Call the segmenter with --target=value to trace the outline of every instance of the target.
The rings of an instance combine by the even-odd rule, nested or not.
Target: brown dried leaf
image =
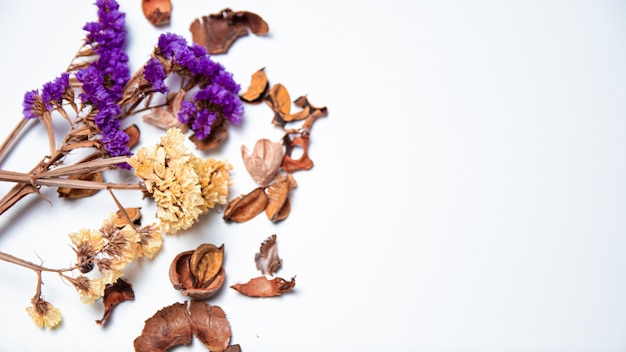
[[[269,280],[264,276],[254,278],[243,284],[235,284],[230,287],[245,295],[252,297],[272,297],[281,295],[292,290],[295,285],[295,277],[288,281],[279,277]]]
[[[327,107],[318,107],[311,105],[306,96],[302,96],[297,99],[294,102],[295,105],[304,109],[306,108],[310,108],[310,113],[301,127],[304,131],[310,132],[313,122],[319,118],[328,116],[328,111]]]
[[[140,131],[137,125],[135,124],[134,124],[124,129],[124,132],[129,136],[129,140],[126,145],[130,148],[134,147],[139,141],[140,137]]]
[[[219,272],[222,266],[223,261],[224,247],[223,245],[219,247],[209,243],[198,245],[198,247],[193,253],[190,259],[191,271],[196,279],[196,288],[204,288],[208,286]]]
[[[261,244],[260,248],[259,253],[255,254],[255,258],[256,268],[261,271],[265,275],[274,275],[278,271],[282,264],[282,260],[278,257],[278,251],[276,243],[276,235],[274,234],[269,237]]]
[[[275,177],[279,170],[284,156],[284,148],[282,144],[278,142],[273,142],[267,139],[261,139],[256,142],[252,154],[244,144],[241,148],[244,166],[255,181],[256,182],[261,185],[265,185],[271,181]]]
[[[104,305],[105,309],[102,319],[96,321],[97,324],[103,324],[108,317],[110,316],[112,312],[114,307],[120,303],[129,300],[134,300],[134,292],[130,283],[123,279],[119,278],[114,284],[107,285],[104,291],[103,300]]]
[[[268,91],[269,87],[269,82],[267,76],[264,71],[264,68],[261,68],[252,75],[250,85],[246,92],[240,95],[240,98],[246,102],[251,103],[257,103],[263,100]]]
[[[192,41],[206,47],[208,52],[212,55],[226,53],[235,40],[241,37],[248,35],[249,31],[257,35],[266,34],[269,30],[267,23],[258,15],[254,13],[246,11],[239,11],[235,12],[227,7],[218,13],[204,16],[193,21],[190,26],[190,30],[192,35]]]
[[[266,99],[266,102],[275,113],[275,119],[277,115],[279,119],[283,119],[281,118],[290,114],[291,107],[291,103],[290,96],[286,88],[282,84],[278,83],[271,87],[268,95]]]
[[[163,25],[169,23],[172,9],[171,0],[142,0],[142,8],[144,15],[149,22],[154,25],[157,26]]]
[[[70,199],[78,199],[93,196],[100,190],[96,189],[85,189],[66,187],[59,187],[57,190],[59,197]],[[71,175],[66,178],[69,180],[79,180],[95,182],[103,182],[103,176],[102,172],[96,172],[92,173],[80,174]]]
[[[189,313],[187,310],[187,302],[183,303],[175,303],[158,311],[150,318],[146,320],[141,335],[134,340],[135,352],[150,352],[165,351],[175,346],[182,345],[189,345],[192,341],[192,331]]]
[[[189,308],[191,325],[193,334],[211,351],[224,351],[229,345],[231,334],[231,328],[225,313],[221,307],[215,305],[211,306],[205,301],[192,301]]]
[[[283,139],[286,149],[285,156],[281,166],[286,172],[290,173],[301,170],[307,170],[313,168],[313,161],[308,157],[309,135],[306,131],[291,139],[289,134],[286,134]],[[295,147],[301,147],[303,150],[301,157],[296,160],[292,159],[291,154]]]
[[[234,344],[236,345],[231,345],[227,347],[224,351],[225,352],[241,352],[241,348],[239,344]]]
[[[228,204],[223,216],[224,221],[244,222],[253,218],[263,211],[267,205],[268,201],[268,198],[264,191],[264,187],[258,187],[246,195],[242,195],[234,199]]]

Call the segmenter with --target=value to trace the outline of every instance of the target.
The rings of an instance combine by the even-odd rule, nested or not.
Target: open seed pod
[[[171,283],[175,289],[182,290],[182,294],[194,299],[202,300],[208,298],[220,289],[225,280],[225,271],[222,266],[224,250],[224,245],[218,247],[212,244],[201,244],[197,249],[182,252],[175,257],[170,266],[169,274]]]

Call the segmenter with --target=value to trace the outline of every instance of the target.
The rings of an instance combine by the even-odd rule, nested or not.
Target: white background
[[[310,155],[316,165],[309,171],[297,173],[290,217],[277,225],[260,216],[245,224],[225,224],[218,213],[207,215],[190,232],[165,238],[164,250],[153,260],[136,263],[125,273],[134,285],[136,300],[119,305],[105,328],[93,323],[103,314],[101,305],[83,306],[73,288],[51,273],[44,276],[43,296],[62,310],[63,326],[53,331],[37,329],[24,310],[35,291],[36,275],[28,270],[0,262],[0,351],[130,351],[146,320],[160,308],[185,299],[170,283],[166,273],[173,255],[206,242],[226,245],[227,286],[257,276],[253,257],[262,241],[275,232],[283,265],[280,277],[298,276],[295,291],[278,299],[250,299],[226,287],[209,302],[225,309],[233,330],[232,340],[246,351],[626,351],[626,216],[626,98],[626,3],[619,1],[252,1],[176,1],[169,27],[155,29],[143,18],[139,0],[119,2],[126,13],[132,71],[143,65],[161,32],[172,31],[191,38],[187,25],[194,19],[227,7],[259,13],[270,25],[269,36],[248,36],[237,41],[228,54],[213,57],[228,68],[245,91],[252,73],[264,66],[271,83],[283,83],[294,98],[306,94],[314,105],[329,107],[329,117],[316,121],[311,134]],[[20,119],[23,94],[60,75],[81,43],[83,23],[96,19],[96,9],[90,1],[25,1],[0,2],[2,138]],[[66,234],[84,227],[96,227],[116,207],[106,193],[77,203],[58,199],[53,189],[43,190],[50,203],[31,195],[0,218],[0,250],[51,267],[65,267],[74,261]],[[229,158],[234,166],[232,196],[249,192],[254,185],[242,165],[239,148],[262,138],[280,138],[268,106],[248,107],[243,125],[231,128],[229,141],[215,153],[199,155]],[[45,135],[40,125],[31,130],[2,168],[27,172],[47,151]],[[125,206],[142,206],[148,218],[153,205],[135,192],[117,192]],[[162,132],[141,124],[143,145],[153,144]],[[198,340],[175,351],[204,351]]]

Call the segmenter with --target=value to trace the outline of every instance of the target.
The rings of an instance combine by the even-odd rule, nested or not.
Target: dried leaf
[[[276,243],[276,235],[274,234],[269,237],[261,244],[260,248],[259,253],[255,254],[255,258],[256,268],[261,271],[265,275],[274,275],[282,265],[282,261],[278,255],[278,251]]]
[[[295,285],[295,277],[288,281],[279,277],[269,280],[264,276],[263,276],[252,279],[245,284],[235,284],[230,287],[245,295],[252,297],[272,297],[281,295],[292,290]]]
[[[107,285],[104,291],[103,300],[104,305],[105,309],[102,319],[96,321],[97,324],[103,324],[108,317],[110,316],[112,312],[114,307],[120,303],[129,300],[134,300],[134,292],[130,283],[123,279],[119,278],[114,284]]]
[[[224,351],[225,352],[241,352],[241,348],[239,344],[234,344],[236,345],[231,345],[227,347]]]
[[[211,306],[205,301],[192,301],[189,308],[191,325],[193,334],[211,351],[224,351],[229,345],[231,334],[231,328],[225,313],[221,307],[215,305]]]
[[[169,23],[172,9],[171,0],[142,0],[142,8],[144,15],[149,22],[154,25],[157,26],[163,25]]]
[[[275,177],[279,170],[284,156],[284,148],[282,144],[277,142],[273,142],[267,139],[261,139],[256,142],[252,153],[250,153],[247,147],[243,145],[241,148],[244,165],[249,173],[256,182],[261,185],[265,185],[271,181]]]
[[[183,133],[187,131],[187,125],[179,121],[177,117],[186,93],[185,91],[181,89],[175,94],[173,98],[169,97],[172,101],[166,106],[162,107],[152,108],[149,113],[142,116],[144,122],[165,130],[174,127],[180,128]]]
[[[285,157],[281,166],[286,172],[290,173],[301,170],[307,170],[313,168],[313,161],[308,157],[309,135],[306,131],[291,139],[289,134],[285,135],[283,140],[286,147]],[[290,156],[295,147],[301,147],[303,150],[301,157],[299,159],[295,160]]]
[[[126,145],[130,148],[134,147],[139,141],[140,137],[140,131],[137,125],[135,124],[134,124],[124,129],[124,132],[129,136],[129,140]]]
[[[193,253],[190,259],[191,271],[196,279],[196,283],[195,287],[202,288],[208,286],[218,273],[222,266],[224,250],[224,245],[218,247],[212,244],[205,243],[200,245]]]
[[[261,68],[252,75],[250,85],[246,92],[240,95],[240,98],[246,102],[251,103],[257,103],[263,100],[268,91],[269,87],[269,82],[267,76],[264,71],[264,68]]]
[[[175,346],[182,345],[189,345],[192,341],[192,331],[189,313],[187,310],[187,302],[183,303],[176,303],[160,310],[150,318],[146,320],[141,335],[134,340],[135,352],[150,352],[165,351]]]
[[[139,226],[140,224],[140,220],[142,216],[140,207],[136,207],[132,208],[124,208],[125,215],[121,210],[116,211],[114,225],[118,228],[122,228],[128,224],[129,224],[128,220],[130,220],[132,224]]]
[[[301,129],[307,132],[310,132],[313,122],[319,118],[328,116],[328,111],[327,107],[318,107],[311,105],[306,96],[302,96],[297,99],[294,102],[295,105],[304,109],[309,108],[310,112],[305,121],[301,127]]]
[[[59,197],[70,199],[78,199],[93,196],[100,190],[96,189],[86,189],[66,187],[59,187],[57,190]],[[71,175],[67,177],[68,183],[72,180],[78,180],[96,182],[103,182],[103,176],[102,172],[92,172],[94,173],[79,174]]]
[[[226,53],[235,40],[241,37],[248,35],[249,31],[257,35],[266,34],[269,30],[267,23],[258,15],[254,13],[246,11],[239,11],[235,12],[227,7],[218,13],[204,16],[193,21],[190,26],[190,30],[192,35],[192,41],[206,47],[207,51],[212,55]]]
[[[286,88],[282,84],[278,83],[271,87],[268,95],[266,99],[266,102],[275,113],[274,123],[284,125],[284,122],[281,117],[290,115],[291,107],[291,103],[290,96]],[[278,120],[280,122],[275,122]]]
[[[244,222],[253,218],[264,210],[268,202],[268,198],[264,191],[264,187],[258,187],[246,195],[242,195],[234,199],[228,204],[223,216],[224,221]]]

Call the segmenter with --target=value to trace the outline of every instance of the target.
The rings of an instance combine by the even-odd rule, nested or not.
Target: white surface
[[[626,65],[626,4],[619,1],[360,1],[175,1],[171,26],[154,30],[143,17],[139,1],[119,1],[126,14],[132,70],[143,64],[161,31],[177,32],[189,38],[188,24],[197,17],[228,7],[259,13],[270,25],[270,36],[239,39],[226,56],[216,56],[246,89],[250,73],[264,66],[272,83],[283,83],[294,97],[307,93],[313,105],[328,105],[330,116],[315,123],[310,154],[316,165],[311,171],[294,174],[299,184],[292,199],[292,215],[278,226],[261,217],[244,224],[225,224],[219,214],[208,215],[190,232],[166,239],[163,252],[153,261],[134,266],[127,275],[133,283],[137,300],[120,304],[106,328],[93,323],[102,313],[100,305],[82,306],[74,289],[52,275],[45,275],[44,297],[63,311],[63,327],[53,331],[37,329],[24,310],[34,293],[36,277],[32,272],[0,262],[0,351],[78,350],[128,351],[143,327],[143,321],[160,308],[185,299],[170,284],[166,273],[171,257],[202,242],[225,243],[227,285],[256,276],[253,258],[262,239],[276,232],[283,264],[280,277],[298,276],[295,291],[279,299],[249,299],[227,288],[210,302],[224,308],[234,329],[232,342],[241,344],[243,351],[622,351],[626,349],[626,246],[626,135]],[[82,24],[95,19],[95,7],[88,1],[29,1],[0,2],[0,30],[3,130],[11,129],[20,117],[23,93],[56,77],[66,66],[83,38]],[[52,205],[32,197],[0,218],[0,250],[37,262],[41,258],[48,267],[66,266],[73,260],[66,234],[82,227],[97,226],[114,206],[106,194],[74,205],[57,198],[47,189]],[[259,138],[277,136],[268,107],[260,106],[247,109],[243,126],[231,129],[230,139],[217,155],[229,158],[235,165],[233,195],[250,191],[252,184],[239,158],[240,144],[252,145]],[[25,172],[46,150],[44,133],[35,128],[4,167]],[[133,192],[120,194],[128,206],[151,206]],[[176,351],[204,351],[204,347],[197,341]],[[144,126],[142,138],[147,145],[157,131]]]

